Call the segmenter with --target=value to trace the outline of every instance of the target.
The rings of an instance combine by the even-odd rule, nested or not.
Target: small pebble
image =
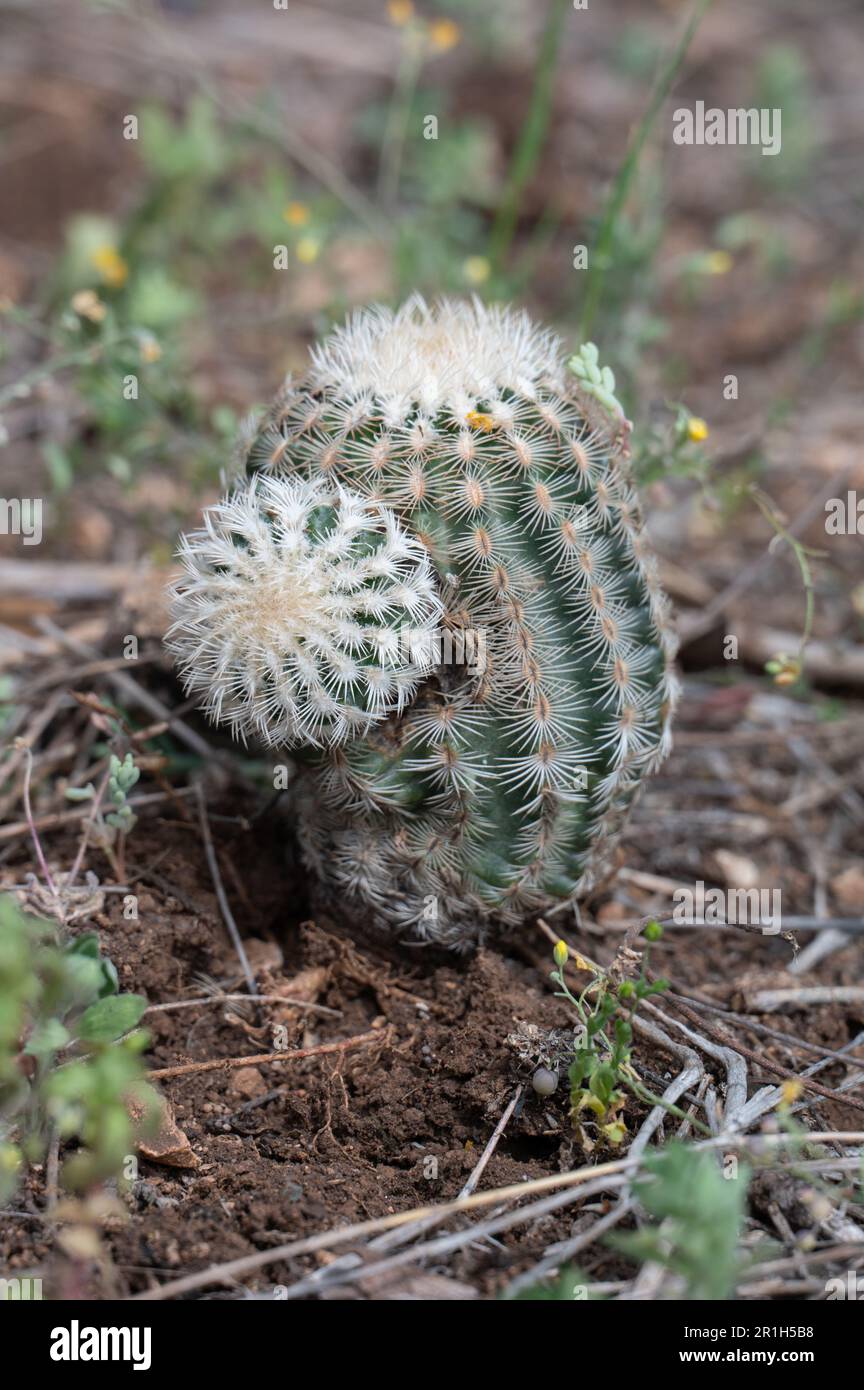
[[[538,1095],[545,1096],[553,1094],[557,1089],[559,1080],[558,1073],[544,1067],[539,1067],[533,1075],[532,1080],[533,1089]]]

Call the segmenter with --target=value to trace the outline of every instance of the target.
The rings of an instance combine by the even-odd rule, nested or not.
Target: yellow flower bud
[[[450,19],[442,18],[430,23],[428,32],[431,45],[437,52],[445,52],[453,48],[459,43],[461,36],[461,30],[459,25]]]
[[[312,264],[317,258],[320,251],[320,245],[319,241],[311,237],[303,237],[298,240],[295,249],[295,253],[298,260],[304,264]]]
[[[788,1078],[782,1083],[781,1090],[781,1106],[785,1107],[790,1105],[800,1097],[804,1088],[802,1082],[797,1078]]]
[[[471,256],[464,261],[462,269],[464,277],[468,283],[476,285],[484,283],[489,277],[491,268],[488,259],[482,256]]]
[[[94,266],[99,272],[104,282],[113,288],[121,288],[125,283],[129,275],[128,265],[115,247],[108,243],[97,248],[91,253],[90,260]]]
[[[411,0],[388,0],[387,8],[389,17],[392,23],[398,26],[402,26],[409,22],[413,17],[414,13],[414,6]]]
[[[302,202],[292,201],[286,207],[283,213],[283,218],[290,226],[304,226],[308,224],[310,220],[310,211],[307,205],[303,204]]]

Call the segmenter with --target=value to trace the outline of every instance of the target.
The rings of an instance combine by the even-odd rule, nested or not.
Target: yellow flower
[[[553,955],[555,962],[559,967],[563,967],[566,963],[568,959],[568,949],[567,945],[564,941],[559,939],[555,944],[553,951]]]
[[[785,1107],[790,1105],[800,1097],[803,1092],[803,1083],[797,1078],[788,1078],[782,1083],[781,1090],[781,1106]]]
[[[104,320],[106,313],[106,306],[92,289],[86,289],[77,292],[71,299],[71,305],[73,309],[80,317],[89,319],[91,322],[98,323]]]
[[[699,417],[690,417],[687,423],[687,435],[690,441],[698,443],[704,441],[709,436],[709,430],[706,421]]]
[[[320,251],[320,242],[315,238],[306,236],[299,239],[295,248],[295,253],[298,260],[304,264],[312,264],[317,258]]]
[[[486,433],[491,433],[495,427],[494,419],[488,414],[474,410],[470,410],[467,414],[465,418],[472,427],[480,430]]]
[[[413,18],[414,12],[414,6],[411,0],[388,0],[387,6],[389,18],[394,25],[401,26],[405,25]]]
[[[428,31],[429,38],[432,48],[438,52],[447,52],[459,43],[462,31],[459,25],[452,20],[445,18],[431,21]]]
[[[471,256],[464,261],[462,269],[464,277],[469,283],[478,285],[489,279],[490,269],[489,261],[484,256]]]
[[[142,338],[140,345],[140,354],[142,362],[147,363],[153,363],[159,361],[162,356],[162,349],[157,339],[149,334]]]
[[[99,272],[104,282],[113,288],[118,288],[123,286],[128,278],[129,270],[126,262],[115,247],[109,244],[105,244],[96,248],[91,254],[90,261]]]
[[[765,663],[765,671],[773,677],[774,684],[783,687],[795,684],[801,676],[803,667],[800,658],[790,656],[785,653],[779,653]]]
[[[781,653],[767,662],[765,668],[768,673],[772,675],[774,684],[781,687],[793,685],[798,681],[802,673],[802,662],[797,658]]]
[[[310,211],[307,205],[301,202],[293,201],[288,204],[283,213],[283,218],[289,225],[297,227],[308,225],[310,218]]]
[[[726,250],[715,250],[708,254],[705,261],[705,267],[708,273],[714,275],[721,275],[727,273],[732,269],[733,263],[732,257]]]

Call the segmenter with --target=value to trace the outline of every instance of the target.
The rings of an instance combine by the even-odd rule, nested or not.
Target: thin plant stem
[[[81,839],[74,863],[66,881],[66,888],[70,890],[78,877],[89,841],[90,832],[100,816],[100,806],[110,778],[110,760],[91,805],[91,811],[85,822]],[[105,846],[105,850],[113,867],[117,873],[118,881],[122,881],[116,862]]]
[[[401,52],[395,87],[388,112],[381,150],[378,180],[378,194],[380,203],[386,214],[391,214],[396,206],[405,147],[413,103],[425,51],[425,38],[423,28],[416,24],[409,24],[403,32]]]
[[[493,270],[499,270],[512,241],[517,222],[520,198],[538,163],[550,118],[556,68],[565,15],[569,7],[568,0],[551,0],[540,45],[528,113],[514,152],[503,196],[491,230],[488,254]]]
[[[802,658],[812,633],[815,605],[815,594],[811,567],[809,561],[810,556],[819,557],[821,552],[813,551],[804,546],[783,524],[770,498],[757,487],[752,485],[750,491],[759,509],[776,533],[775,538],[787,542],[792,550],[800,571],[805,594],[805,618],[801,637],[799,642],[798,657]]]
[[[622,1071],[621,1079],[623,1083],[628,1086],[635,1095],[653,1106],[660,1106],[675,1118],[686,1120],[705,1137],[710,1137],[711,1131],[706,1125],[687,1113],[680,1107],[652,1091],[643,1084],[631,1067]]]
[[[23,394],[29,393],[30,388],[45,378],[50,377],[72,366],[94,365],[104,358],[106,351],[128,341],[133,344],[136,334],[130,331],[125,330],[114,335],[110,335],[85,347],[50,357],[27,372],[15,381],[0,389],[0,408],[5,406]]]
[[[198,805],[200,829],[208,865],[222,916],[240,963],[251,996],[257,996],[259,992],[256,981],[224,888],[209,822],[205,797],[200,783],[195,783],[195,792]]]
[[[617,223],[629,193],[645,143],[683,63],[693,37],[712,0],[697,0],[696,4],[681,39],[660,73],[648,106],[632,137],[629,147],[608,196],[589,263],[588,279],[580,326],[581,339],[585,342],[589,337],[602,295]]]
[[[30,787],[33,763],[32,750],[25,744],[24,749],[26,763],[23,790],[23,798],[25,817],[34,845],[39,865],[48,888],[56,900],[58,896],[57,889],[47,863],[32,813],[30,794]]]

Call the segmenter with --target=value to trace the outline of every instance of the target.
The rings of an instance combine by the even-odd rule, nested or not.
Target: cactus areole
[[[596,398],[566,365],[558,340],[519,312],[472,302],[411,300],[396,312],[376,308],[356,313],[314,352],[306,378],[287,384],[265,418],[249,428],[242,446],[243,474],[197,532],[184,537],[168,642],[190,693],[237,737],[285,751],[302,769],[292,788],[302,851],[308,866],[342,898],[351,898],[389,930],[465,948],[490,932],[588,892],[611,868],[617,834],[642,781],[666,756],[676,688],[668,607],[646,539],[628,465],[626,420]]]

